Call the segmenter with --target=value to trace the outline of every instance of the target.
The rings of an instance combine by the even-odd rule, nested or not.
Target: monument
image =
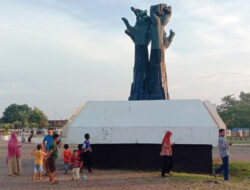
[[[134,75],[129,100],[154,100],[169,99],[169,98],[166,69],[165,62],[165,50],[170,46],[175,34],[171,29],[168,37],[164,29],[170,19],[172,14],[172,8],[164,4],[158,4],[150,7],[150,15],[149,17],[146,10],[142,10],[131,7],[131,10],[135,13],[136,17],[136,21],[135,26],[131,26],[126,18],[123,17],[122,19],[126,26],[125,33],[131,38],[135,45],[135,52]],[[151,41],[151,46],[150,59],[148,53],[148,46]]]
[[[193,100],[165,100],[169,99],[165,61],[165,51],[170,45],[175,34],[171,29],[168,37],[164,29],[169,21],[172,13],[172,8],[164,4],[150,6],[150,17],[146,10],[142,10],[132,7],[131,9],[136,17],[136,21],[135,26],[131,26],[126,18],[121,18],[127,27],[126,32],[135,44],[135,53],[134,76],[129,100],[142,100],[140,101],[88,101],[80,106],[69,120],[63,129],[63,135],[65,143],[72,144],[77,144],[83,141],[85,132],[90,134],[93,151],[93,159],[94,167],[100,168],[148,169],[157,169],[161,168],[161,159],[159,154],[161,149],[161,142],[164,135],[169,129],[173,134],[172,141],[176,143],[173,147],[174,164],[173,169],[177,171],[207,173],[212,173],[212,150],[213,146],[217,146],[218,136],[218,130],[226,127],[213,105],[209,101]],[[150,59],[149,57],[148,46],[151,43]]]

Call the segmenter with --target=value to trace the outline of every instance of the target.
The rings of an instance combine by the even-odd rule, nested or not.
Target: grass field
[[[233,162],[231,163],[230,164],[230,175],[231,179],[236,180],[248,180],[250,184],[250,162]],[[214,166],[214,168],[216,168],[220,165],[219,163],[215,163]]]
[[[248,189],[250,189],[250,162],[232,162],[234,163],[230,163],[230,179],[228,182],[224,182],[223,174],[219,175],[218,175],[216,180],[212,177],[208,175],[196,174],[178,173],[174,173],[174,176],[169,179],[168,183],[178,183],[182,188],[182,184],[190,184],[190,189],[204,189],[208,188],[209,190],[212,185],[212,189],[232,189],[234,190],[239,189],[243,190]],[[217,163],[213,165],[216,168],[221,164]],[[205,185],[203,184],[207,184],[207,186]],[[207,187],[210,186],[209,188]]]
[[[250,138],[245,139],[247,138],[245,138],[233,137],[227,137],[227,141],[230,142],[232,142],[234,144],[250,144]]]

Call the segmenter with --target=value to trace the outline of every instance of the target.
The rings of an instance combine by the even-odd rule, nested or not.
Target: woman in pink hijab
[[[20,175],[21,173],[21,165],[20,156],[21,158],[20,151],[20,147],[21,147],[18,143],[16,131],[11,134],[11,137],[8,144],[8,154],[6,160],[7,165],[8,163],[9,175],[11,176]]]
[[[167,131],[163,139],[162,144],[162,148],[160,154],[161,155],[163,160],[163,164],[161,176],[164,177],[168,177],[164,174],[167,173],[167,175],[171,176],[170,170],[171,170],[173,164],[172,151],[172,145],[174,145],[174,143],[171,144],[170,139],[171,135],[172,137],[172,132],[168,131]]]

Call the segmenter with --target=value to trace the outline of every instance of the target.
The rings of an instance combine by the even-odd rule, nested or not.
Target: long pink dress
[[[11,135],[11,137],[8,144],[8,154],[6,160],[7,165],[8,163],[8,175],[12,176],[16,175],[20,175],[21,173],[21,162],[20,157],[21,157],[20,153],[20,149],[18,145],[18,142],[15,131]]]

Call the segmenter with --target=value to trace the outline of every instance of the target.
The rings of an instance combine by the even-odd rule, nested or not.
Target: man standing
[[[48,135],[45,136],[43,140],[43,146],[46,150],[47,154],[49,151],[50,146],[53,142],[53,133],[52,129],[48,129]],[[49,173],[48,163],[47,159],[45,159],[46,175],[50,174]]]
[[[53,130],[52,129],[48,129],[48,135],[45,136],[43,140],[43,145],[46,150],[47,153],[49,150],[49,148],[51,144],[53,141]]]
[[[54,176],[56,169],[56,164],[55,162],[58,157],[58,153],[57,144],[59,140],[59,136],[58,134],[54,134],[53,137],[53,144],[52,142],[49,148],[49,150],[48,157],[49,157],[47,161],[48,163],[50,183],[52,184],[56,184],[59,182],[55,181]]]
[[[217,168],[213,174],[216,179],[216,174],[219,174],[223,169],[224,173],[224,179],[225,181],[229,180],[229,155],[228,146],[225,135],[225,129],[220,129],[219,131],[219,135],[218,146],[220,154],[222,161],[222,165],[218,168]],[[232,144],[230,141],[229,145],[231,146]]]

